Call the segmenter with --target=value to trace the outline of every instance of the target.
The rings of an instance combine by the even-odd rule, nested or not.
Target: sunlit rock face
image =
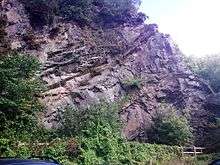
[[[210,90],[205,84],[189,71],[183,61],[181,52],[169,36],[159,32],[156,25],[140,23],[135,25],[125,24],[115,27],[103,29],[96,29],[88,27],[82,28],[73,23],[65,23],[59,22],[50,27],[45,26],[39,31],[34,31],[22,5],[15,0],[6,0],[2,2],[2,6],[8,18],[8,24],[6,28],[12,49],[31,54],[39,58],[43,66],[40,75],[47,87],[47,91],[39,98],[45,106],[45,113],[42,117],[42,121],[47,128],[56,128],[59,121],[57,117],[58,113],[65,110],[65,107],[69,105],[76,107],[86,107],[92,104],[96,104],[103,101],[114,102],[126,96],[130,96],[130,98],[126,103],[119,113],[124,124],[122,133],[128,140],[138,139],[147,137],[143,130],[150,129],[155,110],[158,108],[159,103],[165,102],[173,105],[179,109],[190,109],[191,118],[191,122],[197,136],[197,141],[203,143],[202,139],[210,114],[202,108],[206,98],[206,95],[210,94]]]

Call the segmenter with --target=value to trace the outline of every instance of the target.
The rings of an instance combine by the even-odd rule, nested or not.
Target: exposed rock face
[[[21,46],[22,39],[21,36],[25,34],[29,29],[31,29],[29,22],[28,16],[26,14],[23,5],[17,1],[13,0],[2,0],[1,3],[2,8],[3,8],[2,12],[6,15],[8,25],[5,30],[6,34],[7,32],[7,37],[10,38],[11,42],[11,48],[13,49],[17,49],[21,48],[22,44]]]
[[[207,104],[215,106],[219,106],[220,108],[220,93],[216,93],[218,94],[210,95],[207,100]]]
[[[40,76],[49,89],[44,93],[40,99],[46,107],[46,112],[43,121],[46,127],[51,128],[56,127],[58,111],[62,110],[68,105],[82,107],[105,100],[111,102],[116,101],[120,98],[127,95],[131,96],[131,98],[120,112],[121,118],[124,122],[123,135],[130,139],[134,139],[142,136],[143,129],[151,126],[151,119],[160,102],[167,102],[181,109],[190,107],[192,116],[191,123],[197,131],[197,141],[203,136],[204,128],[206,124],[208,112],[204,111],[202,107],[207,94],[210,93],[209,89],[194,75],[187,69],[181,57],[181,52],[169,36],[158,32],[157,25],[140,24],[136,26],[125,24],[118,27],[100,30],[95,30],[88,27],[83,28],[83,29],[72,23],[59,23],[50,28],[46,27],[40,32],[32,31],[27,15],[24,12],[24,8],[15,0],[4,1],[2,5],[6,13],[9,22],[7,28],[8,36],[11,40],[11,48],[35,55],[40,59],[43,65],[43,70]],[[141,84],[137,85],[131,83],[137,80]]]
[[[211,112],[214,113],[215,121],[217,124],[213,126],[212,124],[208,130],[208,134],[211,136],[208,136],[206,141],[208,142],[207,145],[208,149],[209,147],[211,152],[212,151],[219,152],[220,148],[220,137],[219,139],[220,131],[220,127],[219,123],[220,115],[220,93],[215,93],[217,94],[212,94],[207,96],[205,108]]]

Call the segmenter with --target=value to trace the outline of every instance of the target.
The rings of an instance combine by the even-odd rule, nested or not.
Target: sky
[[[148,23],[154,23],[158,24],[160,32],[170,34],[174,41],[176,42],[183,53],[188,56],[204,56],[208,54],[213,54],[220,53],[220,0],[142,0],[142,4],[140,10],[145,13],[149,18]]]

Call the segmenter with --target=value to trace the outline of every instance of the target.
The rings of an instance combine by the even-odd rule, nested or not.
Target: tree
[[[60,16],[69,21],[73,21],[77,23],[82,26],[89,25],[93,23],[96,23],[100,25],[108,23],[124,23],[130,20],[128,19],[136,14],[137,17],[137,10],[141,0],[22,0],[29,15],[33,26],[37,27],[45,25],[49,25],[54,22],[55,16]]]
[[[5,30],[5,29],[7,25],[7,19],[5,15],[1,14],[0,15],[0,55],[3,54],[8,51],[10,46],[9,47],[9,43],[6,39],[7,34]],[[1,11],[1,7],[0,9]]]
[[[92,21],[94,13],[92,13],[92,0],[59,0],[59,14],[63,17],[68,20],[72,20],[79,23],[80,25],[84,25],[88,24]]]
[[[167,105],[161,105],[153,119],[154,124],[153,129],[153,139],[152,137],[153,142],[170,145],[184,145],[188,143],[190,143],[193,138],[190,125],[185,117],[181,115],[177,115],[177,111],[174,107]]]
[[[36,97],[37,93],[41,92],[42,88],[40,81],[37,79],[35,75],[38,70],[40,65],[36,59],[32,57],[27,55],[11,54],[12,55],[2,56],[0,60],[0,124],[1,136],[10,132],[17,131],[22,131],[26,129],[32,129],[36,123],[34,123],[35,119],[34,115],[35,111],[39,110],[40,106]]]
[[[101,0],[102,7],[100,11],[97,16],[97,19],[104,24],[114,23],[118,23],[119,24],[128,22],[134,15],[137,15],[137,11],[139,4],[140,6],[140,1],[138,0]]]

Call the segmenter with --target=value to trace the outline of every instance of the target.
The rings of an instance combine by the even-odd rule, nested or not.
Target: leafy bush
[[[95,164],[136,164],[147,163],[151,160],[160,161],[169,160],[180,156],[180,149],[176,147],[152,144],[143,144],[136,142],[128,142],[120,136],[120,126],[121,126],[118,113],[119,108],[122,104],[113,104],[103,103],[100,105],[95,105],[87,109],[79,110],[68,108],[67,113],[62,116],[63,126],[63,133],[67,132],[67,136],[76,136],[76,138],[72,138],[62,137],[62,139],[56,138],[50,142],[40,143],[37,141],[22,143],[16,140],[0,139],[0,156],[16,156],[25,158],[32,155],[37,156],[45,156],[57,159],[64,165],[77,164],[82,164],[86,165]],[[67,115],[73,113],[76,115]]]
[[[139,0],[82,0],[59,0],[60,15],[69,20],[73,20],[83,25],[88,24],[92,22],[103,23],[110,23],[114,22],[123,23],[127,21],[127,17],[129,17],[132,15],[136,14],[137,10],[137,7],[140,2]]]
[[[12,140],[4,139],[0,139],[0,157],[16,157],[23,158],[34,157],[38,157],[53,158],[66,165],[73,164],[74,159],[68,156],[67,153],[67,144],[65,140],[65,139],[60,140],[62,139],[55,138],[57,139],[54,139],[48,143],[40,143],[37,141],[33,141],[28,143]]]
[[[92,0],[59,0],[59,9],[60,15],[67,19],[68,20],[72,20],[77,22],[83,25],[90,23],[90,21],[94,18],[92,18],[93,16],[91,12],[92,12],[91,7],[92,9]]]
[[[137,78],[133,78],[126,80],[122,82],[123,88],[125,88],[125,90],[127,90],[135,88],[140,88],[141,86],[142,80]]]
[[[13,137],[13,135],[19,136],[25,138],[36,128],[36,124],[37,120],[35,117],[34,113],[40,109],[41,107],[35,95],[42,91],[41,82],[34,76],[39,68],[39,63],[35,58],[25,55],[12,54],[12,55],[5,56],[1,57],[0,62],[0,123],[0,128],[1,132],[0,137],[4,136]],[[20,134],[16,133],[19,132]]]
[[[8,41],[7,43],[6,37],[7,33],[6,33],[5,29],[7,25],[7,19],[5,15],[1,14],[0,17],[0,55],[8,51],[9,51],[10,48],[9,43]]]
[[[96,129],[96,125],[100,124],[103,125],[108,124],[117,133],[120,129],[120,122],[118,112],[118,106],[120,105],[115,104],[101,103],[103,104],[94,105],[88,108],[83,109],[79,109],[70,107],[67,107],[67,108],[61,116],[61,122],[62,126],[60,130],[61,132],[65,133],[66,136],[82,136],[80,135],[86,136],[90,134],[95,133]],[[91,129],[94,128],[94,130]],[[91,131],[93,132],[88,132]]]
[[[72,108],[68,108],[61,118],[62,124],[63,125],[62,130],[66,135],[73,136],[77,135],[80,142],[80,156],[78,160],[78,164],[96,164],[113,163],[116,161],[118,162],[123,151],[122,146],[123,140],[120,135],[120,125],[119,114],[119,104],[113,104],[103,103],[101,104],[92,106],[89,108],[79,110]]]
[[[12,141],[9,141],[11,140],[5,138],[1,138],[0,141],[0,156],[3,157],[12,157],[16,155],[16,154],[13,149],[15,148],[13,147],[12,146]]]
[[[177,110],[173,107],[168,105],[161,105],[161,106],[158,110],[153,120],[154,124],[153,129],[153,138],[152,138],[154,142],[163,144],[172,145],[184,145],[189,143],[192,142],[193,136],[191,130],[191,128],[187,120],[184,116],[180,115],[177,114]]]
[[[79,143],[79,154],[77,160],[78,163],[87,165],[92,164],[128,164],[141,163],[146,162],[152,159],[159,160],[168,160],[178,156],[179,152],[178,148],[172,147],[162,146],[156,145],[135,143],[131,142],[129,143],[121,137],[120,126],[121,126],[118,113],[120,108],[121,104],[114,104],[102,103],[102,104],[93,106],[89,108],[85,109],[78,110],[74,108],[68,108],[61,117],[63,126],[61,132],[65,133],[69,136],[77,136]],[[75,152],[75,145],[71,146],[67,148],[74,148]]]
[[[64,165],[79,164],[116,164],[138,164],[147,163],[151,160],[158,162],[175,159],[181,157],[181,150],[177,147],[163,145],[149,144],[143,144],[136,142],[127,142],[120,138],[118,141],[114,141],[110,135],[109,139],[104,138],[104,140],[96,138],[84,139],[81,140],[81,145],[84,148],[81,148],[81,152],[76,155],[68,155],[68,147],[69,141],[72,141],[72,139],[55,139],[48,143],[40,143],[36,142],[26,143],[21,143],[18,141],[11,141],[7,139],[0,139],[0,156],[27,158],[31,156],[41,156],[53,158],[59,161]],[[83,145],[91,148],[88,149]],[[103,150],[107,154],[103,154]],[[94,149],[101,149],[100,151]]]
[[[181,152],[179,148],[175,146],[171,146],[152,144],[143,144],[136,142],[130,142],[125,144],[128,149],[127,153],[128,152],[130,152],[133,162],[146,162],[150,160],[155,160],[160,161],[171,160],[176,158],[181,157]]]
[[[33,26],[36,27],[45,25],[49,25],[54,22],[55,16],[60,16],[66,19],[66,20],[70,20],[74,21],[83,26],[85,25],[89,25],[93,22],[105,24],[114,22],[117,23],[124,23],[128,21],[127,17],[132,17],[133,15],[137,15],[137,7],[140,2],[139,0],[51,0],[21,0],[25,5],[25,7],[29,14]]]
[[[115,22],[118,23],[123,23],[127,22],[129,18],[136,14],[137,14],[137,7],[140,3],[140,1],[138,0],[102,0],[102,5],[103,7],[98,15],[98,19],[101,19],[100,22],[109,23]]]

